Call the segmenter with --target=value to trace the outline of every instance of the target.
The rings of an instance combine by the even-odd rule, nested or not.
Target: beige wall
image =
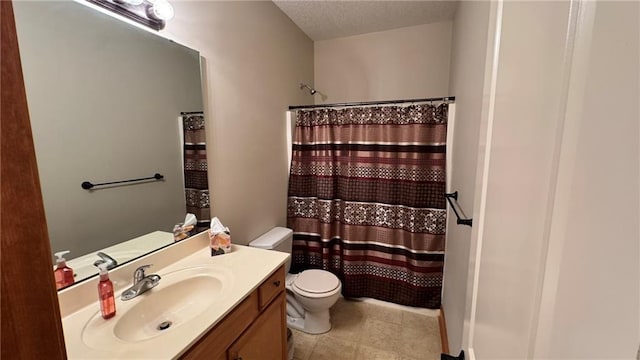
[[[454,137],[449,155],[453,157],[451,175],[451,191],[459,191],[459,202],[470,217],[474,204],[480,118],[483,101],[483,92],[489,16],[489,2],[464,1],[459,3],[453,23],[453,30],[450,81],[450,95],[456,97],[455,129],[451,129]],[[455,224],[455,215],[451,211],[447,230],[446,259],[443,284],[443,305],[446,315],[449,345],[452,354],[457,354],[462,347],[469,261],[472,228]]]
[[[202,111],[199,56],[197,52],[99,13],[77,3],[67,2],[15,2],[15,15],[30,114],[51,245],[53,252],[67,249],[71,251],[69,258],[74,258],[156,230],[171,231],[174,224],[184,219],[185,207],[178,121],[181,111]],[[89,192],[79,187],[83,181],[102,182],[152,176],[156,171],[166,176],[164,181],[99,190]]]
[[[327,103],[440,97],[449,95],[449,77],[451,34],[452,22],[441,22],[341,38],[315,42],[315,88],[322,94],[314,96],[316,104]]]
[[[212,200],[212,215],[217,216],[231,229],[233,242],[244,244],[275,226],[284,226],[286,222],[287,181],[288,177],[286,115],[288,105],[310,102],[308,95],[298,89],[298,81],[313,81],[313,42],[298,28],[270,1],[243,2],[173,2],[176,15],[168,24],[163,35],[199,50],[205,59],[207,84],[205,106],[209,125],[207,135],[210,166],[209,177]]]

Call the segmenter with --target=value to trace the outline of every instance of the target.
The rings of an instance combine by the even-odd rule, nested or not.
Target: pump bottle
[[[73,284],[75,282],[73,269],[66,265],[66,261],[64,255],[71,251],[62,251],[55,253],[56,258],[56,269],[54,270],[54,274],[56,286],[57,290]]]
[[[107,319],[112,318],[116,313],[115,301],[113,284],[109,278],[107,267],[107,263],[99,264],[100,273],[100,279],[98,285],[98,292],[101,312],[102,318]]]

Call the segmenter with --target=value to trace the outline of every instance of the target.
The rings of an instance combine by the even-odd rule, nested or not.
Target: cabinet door
[[[282,360],[286,358],[286,335],[285,308],[286,304],[285,299],[285,294],[283,291],[258,318],[228,350],[229,360]]]
[[[192,359],[197,360],[205,359],[212,360],[226,360],[227,351],[227,346],[235,341],[254,321],[258,316],[258,296],[257,292],[253,292],[212,330],[200,340],[179,359],[184,360],[188,360]]]

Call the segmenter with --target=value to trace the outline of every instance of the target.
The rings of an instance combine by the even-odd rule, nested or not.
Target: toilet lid
[[[333,274],[324,270],[313,269],[311,270],[306,270],[300,273],[294,281],[294,285],[301,290],[311,293],[322,293],[329,292],[336,289],[340,284],[339,279]]]

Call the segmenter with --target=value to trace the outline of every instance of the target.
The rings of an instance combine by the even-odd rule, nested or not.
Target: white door
[[[485,100],[480,139],[481,162],[478,167],[472,253],[468,319],[469,325],[465,332],[465,347],[471,359],[579,358],[635,358],[639,339],[640,277],[640,154],[638,146],[640,134],[638,109],[639,55],[638,2],[533,2],[492,2],[490,26],[495,30],[485,77]]]

